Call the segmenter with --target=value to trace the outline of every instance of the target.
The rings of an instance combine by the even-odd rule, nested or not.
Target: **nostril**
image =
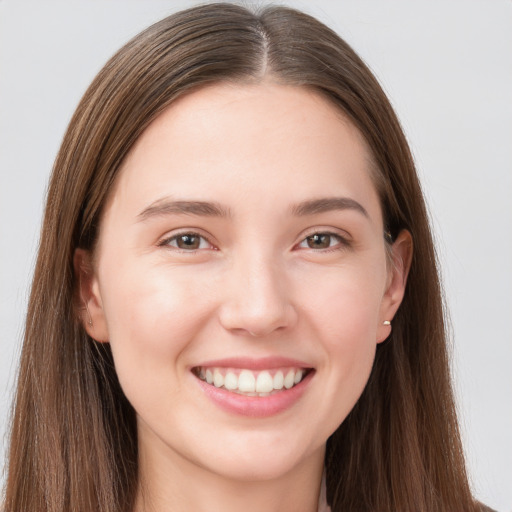
[[[256,338],[264,337],[276,332],[286,330],[295,324],[297,314],[294,308],[291,304],[285,304],[280,307],[265,311],[250,305],[246,305],[238,303],[230,303],[223,306],[219,313],[219,319],[222,327],[234,334]]]

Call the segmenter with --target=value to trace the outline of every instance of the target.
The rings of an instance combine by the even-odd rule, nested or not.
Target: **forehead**
[[[252,199],[260,197],[259,205],[303,201],[317,196],[346,195],[367,203],[370,211],[376,207],[380,216],[377,194],[371,178],[372,168],[371,154],[360,132],[334,105],[320,94],[307,88],[274,84],[244,85],[223,83],[204,87],[177,100],[152,123],[139,138],[123,163],[110,203],[117,203],[122,200],[139,209],[165,195],[231,203],[243,198],[243,205],[250,206]]]

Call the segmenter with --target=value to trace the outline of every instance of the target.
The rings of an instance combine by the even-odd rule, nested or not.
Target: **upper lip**
[[[275,356],[270,356],[261,358],[238,357],[226,358],[206,361],[194,366],[206,368],[209,367],[239,368],[253,370],[265,370],[285,367],[308,368],[312,368],[312,366],[306,362],[291,358]]]

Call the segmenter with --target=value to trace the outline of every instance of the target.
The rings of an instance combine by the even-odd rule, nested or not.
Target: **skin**
[[[392,319],[402,299],[412,250],[409,233],[401,233],[389,252],[384,241],[381,207],[371,176],[371,156],[358,130],[322,97],[306,89],[264,82],[258,85],[212,85],[181,98],[154,121],[136,143],[124,163],[102,217],[96,254],[77,249],[74,266],[80,275],[82,297],[93,325],[84,316],[84,326],[96,341],[110,342],[122,388],[137,412],[141,480],[136,510],[209,511],[316,511],[326,440],[352,410],[369,377],[377,344],[388,337],[391,327],[382,323]],[[190,369],[204,362],[234,356],[257,358],[272,356],[292,357],[308,363],[315,371],[303,395],[292,407],[265,419],[228,413],[205,396]],[[216,202],[230,213],[223,216],[176,213],[148,214],[148,208],[167,200]],[[351,207],[298,216],[292,210],[297,203],[326,197],[346,197],[360,204],[367,214]],[[196,248],[178,248],[176,233],[196,233],[204,237]],[[334,233],[318,246],[311,237],[315,233]]]

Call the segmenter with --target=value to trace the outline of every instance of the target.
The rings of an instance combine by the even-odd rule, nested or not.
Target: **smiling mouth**
[[[256,396],[263,397],[268,396],[291,389],[302,381],[313,369],[311,368],[300,368],[292,367],[255,371],[247,369],[216,367],[194,367],[191,372],[199,379],[214,387],[223,389],[233,393],[254,397]]]

